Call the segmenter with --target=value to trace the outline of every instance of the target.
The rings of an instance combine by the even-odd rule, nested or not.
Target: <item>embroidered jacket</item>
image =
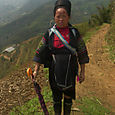
[[[55,26],[55,27],[62,35],[67,42],[74,48],[75,48],[78,54],[78,58],[79,64],[84,64],[89,62],[88,52],[87,51],[84,41],[80,35],[79,31],[75,28],[74,29],[70,24],[68,27],[64,28],[60,28]],[[63,54],[70,53],[72,52],[68,50],[70,49],[67,49],[58,37],[53,33],[49,34],[49,29],[44,35],[43,39],[42,37],[42,42],[43,46],[44,46],[50,49],[52,54],[56,54],[60,53]],[[40,59],[39,58],[39,53],[41,48],[39,48],[36,50],[36,54],[34,58],[34,61],[41,63]],[[73,29],[75,30],[75,35],[72,30]]]

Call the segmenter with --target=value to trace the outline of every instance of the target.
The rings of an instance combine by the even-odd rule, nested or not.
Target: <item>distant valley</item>
[[[7,46],[9,46],[13,44],[21,43],[23,41],[40,34],[40,33],[44,33],[49,26],[50,21],[53,19],[53,14],[54,0],[41,0],[34,0],[32,3],[32,0],[28,1],[20,11],[20,12],[22,11],[23,12],[23,16],[17,15],[18,19],[13,21],[13,22],[7,24],[7,25],[0,27],[0,50],[1,50]],[[72,10],[71,23],[74,24],[86,21],[88,21],[91,15],[97,13],[96,8],[98,6],[104,4],[102,5],[106,5],[109,3],[108,0],[99,0],[95,1],[89,0],[73,0],[72,3]],[[29,6],[34,7],[35,5],[35,10],[33,7],[33,12]],[[23,10],[24,11],[25,9],[26,13],[24,14]],[[40,1],[41,5],[37,3]],[[14,12],[13,16],[15,14]],[[49,3],[44,3],[47,2]],[[29,11],[28,13],[26,12]],[[16,15],[18,14],[17,12]],[[33,2],[33,6],[32,4]]]
[[[43,4],[51,0],[33,0],[35,1],[31,0],[0,0],[0,26],[2,26],[15,20],[25,15],[30,13],[38,7]]]

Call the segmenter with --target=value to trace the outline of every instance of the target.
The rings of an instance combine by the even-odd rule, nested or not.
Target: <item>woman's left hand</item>
[[[85,79],[85,72],[82,72],[81,70],[80,74],[79,83],[82,83]]]

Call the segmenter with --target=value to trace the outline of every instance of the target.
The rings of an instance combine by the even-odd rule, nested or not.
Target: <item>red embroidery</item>
[[[38,53],[40,52],[36,51],[37,54],[40,54]]]
[[[69,43],[70,39],[69,32],[69,28],[68,27],[66,28],[58,28],[58,30],[67,42]],[[60,48],[64,47],[64,45],[61,41],[57,36],[57,35],[54,34],[54,44],[53,44],[55,48]]]

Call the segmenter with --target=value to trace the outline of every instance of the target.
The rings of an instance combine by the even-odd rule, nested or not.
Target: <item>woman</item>
[[[50,61],[49,70],[49,80],[53,96],[54,105],[54,109],[55,115],[61,115],[62,101],[62,96],[64,93],[64,108],[63,106],[64,115],[70,115],[72,103],[72,99],[75,99],[75,85],[76,77],[78,74],[78,62],[80,65],[80,70],[81,68],[80,75],[80,83],[82,83],[85,79],[85,64],[89,62],[89,58],[87,52],[85,44],[80,35],[77,29],[74,28],[69,24],[69,22],[71,14],[71,4],[69,0],[57,0],[55,4],[54,11],[54,18],[55,24],[53,28],[54,28],[60,32],[60,33],[68,43],[70,46],[76,49],[78,56],[74,55],[63,43],[54,32],[49,32],[49,28],[48,30],[45,34],[42,40],[44,44],[43,46],[48,47],[45,49],[49,49],[50,51],[50,53],[53,59]],[[41,48],[36,51],[36,56],[35,54],[34,60],[36,63],[34,73],[34,75],[36,78],[38,71],[42,59],[40,59],[40,53],[41,51],[42,53]],[[72,31],[74,29],[75,35],[74,35]]]

